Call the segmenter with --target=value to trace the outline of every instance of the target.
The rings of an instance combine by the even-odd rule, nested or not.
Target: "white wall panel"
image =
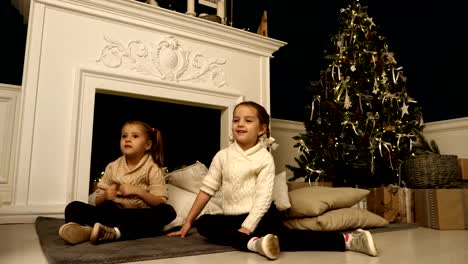
[[[0,84],[0,161],[0,206],[10,205],[12,201],[12,195],[14,184],[14,166],[16,151],[16,134],[17,130],[16,128],[18,117],[19,98],[21,89],[19,86]]]

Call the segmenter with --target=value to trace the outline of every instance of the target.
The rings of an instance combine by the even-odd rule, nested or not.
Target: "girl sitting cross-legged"
[[[162,137],[158,130],[141,121],[128,121],[123,126],[121,130],[120,148],[123,155],[108,165],[96,191],[96,206],[79,201],[74,201],[68,204],[65,209],[65,224],[60,227],[59,236],[68,243],[73,244],[89,241],[94,244],[119,240],[126,240],[158,235],[162,233],[163,227],[176,218],[176,213],[173,207],[167,204],[167,190],[165,180],[162,173],[163,159]]]
[[[202,182],[202,186],[183,225],[180,230],[168,234],[168,236],[178,236],[185,237],[193,224],[199,233],[214,243],[232,246],[239,250],[256,252],[270,259],[277,259],[280,254],[280,247],[284,251],[343,251],[348,250],[360,252],[373,256],[377,256],[377,250],[370,232],[359,229],[354,232],[342,234],[338,232],[323,232],[308,230],[292,230],[285,227],[282,223],[279,212],[272,201],[275,172],[274,160],[267,146],[263,142],[262,138],[269,138],[270,134],[269,126],[270,118],[265,109],[260,105],[251,101],[238,104],[234,110],[232,124],[232,131],[235,141],[226,148],[219,151],[214,157],[207,174]],[[197,217],[211,198],[217,192],[221,192],[223,199],[222,206],[223,214],[215,215],[205,214]]]

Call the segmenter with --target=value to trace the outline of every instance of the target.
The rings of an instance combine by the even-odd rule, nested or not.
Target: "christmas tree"
[[[400,164],[414,152],[412,145],[424,126],[421,112],[415,100],[409,97],[402,67],[398,65],[393,52],[389,51],[386,38],[378,34],[378,27],[367,13],[367,7],[361,6],[358,0],[341,9],[338,20],[338,32],[332,36],[330,46],[324,53],[325,70],[321,71],[319,81],[311,85],[313,97],[307,109],[309,114],[304,123],[306,131],[294,137],[300,154],[295,160],[298,166],[286,165],[294,174],[292,181],[302,177],[307,181],[331,181],[337,186],[377,187],[401,183],[400,174]]]

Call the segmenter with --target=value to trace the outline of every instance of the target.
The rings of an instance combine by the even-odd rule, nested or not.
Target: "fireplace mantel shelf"
[[[36,2],[43,3],[52,7],[63,8],[72,11],[80,12],[97,18],[113,20],[113,21],[125,23],[139,27],[175,35],[183,36],[194,40],[201,41],[215,45],[226,45],[227,47],[244,51],[268,56],[286,43],[281,41],[218,23],[184,14],[171,10],[158,7],[132,0],[36,0]]]

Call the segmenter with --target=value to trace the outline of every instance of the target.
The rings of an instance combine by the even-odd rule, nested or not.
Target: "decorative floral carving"
[[[105,37],[107,44],[102,50],[100,57],[97,61],[110,68],[124,68],[165,80],[178,82],[181,81],[205,81],[208,79],[217,87],[227,86],[224,71],[220,66],[226,64],[226,59],[222,58],[206,58],[202,53],[194,52],[184,51],[176,38],[171,36],[157,44],[146,44],[141,41],[132,41],[126,46],[119,42]]]

